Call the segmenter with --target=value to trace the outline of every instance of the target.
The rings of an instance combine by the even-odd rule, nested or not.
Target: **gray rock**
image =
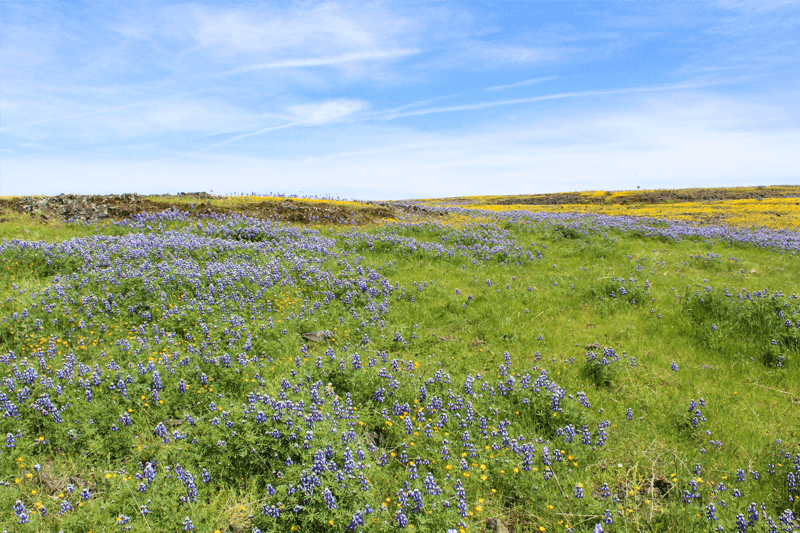
[[[332,332],[327,330],[320,330],[322,331],[309,332],[301,334],[302,338],[311,342],[320,342],[326,339],[332,338],[333,336]]]
[[[493,518],[488,518],[486,521],[487,531],[495,533],[510,533],[507,527],[501,520]]]

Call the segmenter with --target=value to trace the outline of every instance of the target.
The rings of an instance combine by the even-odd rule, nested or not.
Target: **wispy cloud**
[[[360,100],[338,99],[318,103],[293,105],[288,107],[286,116],[291,120],[283,124],[267,127],[241,134],[199,149],[178,155],[182,158],[208,152],[219,147],[235,143],[242,140],[271,132],[283,130],[297,126],[317,126],[334,122],[341,120],[358,112],[369,108],[369,103]]]
[[[324,124],[336,121],[351,115],[355,113],[369,108],[369,104],[365,101],[345,99],[338,99],[320,103],[296,105],[291,106],[287,109],[291,114],[297,118],[297,122],[305,124],[316,125]]]
[[[483,90],[487,91],[494,91],[503,90],[520,87],[551,80],[558,79],[558,76],[547,76],[545,77],[540,77],[526,80],[510,84],[488,87]]]
[[[302,122],[297,121],[269,127],[235,136],[229,139],[189,152],[178,155],[178,158],[183,158],[207,152],[219,147],[237,142],[246,138],[264,134],[268,132],[281,130],[302,124]]]
[[[225,76],[270,69],[294,68],[328,66],[339,65],[345,63],[399,58],[420,53],[420,48],[405,48],[403,49],[381,50],[371,50],[352,52],[331,56],[304,58],[293,58],[243,66],[219,74],[219,76]]]
[[[380,117],[386,120],[393,120],[398,118],[431,114],[436,113],[443,113],[480,110],[494,107],[514,105],[570,98],[581,98],[631,93],[638,93],[696,88],[702,85],[698,83],[685,82],[681,83],[650,86],[605,90],[568,92],[522,98],[500,100],[442,107],[434,107],[398,112],[389,112]]]
[[[155,102],[170,98],[174,98],[211,90],[212,89],[206,88],[174,94],[157,97],[119,106],[115,106],[87,112],[43,119],[35,121],[0,127],[0,130],[4,131],[9,130],[53,122],[79,118],[94,115],[108,113],[146,105]]]
[[[374,117],[392,115],[405,110],[424,107],[434,102],[463,95],[464,93],[456,93],[454,94],[446,95],[428,99],[415,102],[401,106],[377,112],[373,115]]]
[[[192,4],[186,7],[171,7],[167,9],[169,19],[196,42],[194,47],[216,57],[229,59],[260,58],[255,64],[288,63],[296,60],[287,58],[345,57],[351,54],[387,54],[394,58],[397,50],[415,48],[409,44],[420,40],[425,18],[410,16],[407,10],[399,9],[391,4],[341,4],[333,2],[274,4],[241,4],[235,8],[220,5]]]
[[[626,109],[613,112],[574,113],[510,128],[501,125],[470,132],[420,133],[384,122],[372,133],[373,141],[354,147],[352,139],[333,140],[334,145],[325,154],[310,146],[303,154],[220,154],[186,161],[149,159],[132,161],[122,157],[114,160],[33,158],[10,161],[3,170],[28,179],[4,184],[4,194],[26,194],[25,183],[35,183],[34,176],[55,176],[52,192],[74,189],[86,175],[119,175],[112,192],[127,192],[131,182],[141,189],[170,192],[213,189],[218,192],[279,190],[340,193],[343,189],[363,198],[412,198],[469,194],[499,194],[593,189],[677,186],[784,183],[795,178],[794,169],[800,168],[800,156],[794,148],[800,141],[800,127],[792,127],[780,132],[761,130],[765,109],[734,98],[686,98],[682,95],[652,95]],[[318,128],[308,128],[307,144],[317,146],[324,137]],[[231,175],[231,169],[236,169],[236,180],[220,179]],[[93,191],[110,185],[96,182]],[[377,185],[375,175],[383,177]]]
[[[476,43],[480,45],[472,51],[475,55],[483,58],[488,61],[499,64],[540,64],[551,63],[562,59],[566,56],[581,52],[581,48],[573,46],[526,46],[507,43],[503,45],[483,43]]]

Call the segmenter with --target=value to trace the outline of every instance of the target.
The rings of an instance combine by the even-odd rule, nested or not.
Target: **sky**
[[[378,200],[574,191],[800,184],[800,2],[309,2],[161,2],[4,1],[0,2],[0,195],[212,192],[216,194],[285,194]]]

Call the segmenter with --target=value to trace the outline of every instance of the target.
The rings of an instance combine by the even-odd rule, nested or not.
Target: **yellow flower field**
[[[583,199],[587,203],[566,203],[545,205],[524,203],[524,197],[498,196],[481,196],[422,200],[423,205],[434,206],[456,206],[468,209],[479,209],[499,212],[520,211],[563,213],[570,212],[600,214],[615,216],[625,215],[695,222],[701,224],[722,224],[747,228],[766,227],[776,229],[800,230],[800,187],[775,187],[771,191],[789,196],[780,198],[755,198],[697,201],[648,203],[636,202],[637,195],[658,192],[668,194],[673,191],[621,191],[611,192],[601,191],[573,193],[569,197]],[[735,192],[744,193],[759,190],[755,188],[738,188]],[[515,198],[519,198],[522,203],[513,203]]]

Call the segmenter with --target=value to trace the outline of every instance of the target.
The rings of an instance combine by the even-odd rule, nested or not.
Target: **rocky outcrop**
[[[51,220],[88,222],[106,219],[118,220],[142,213],[161,212],[170,209],[186,211],[199,216],[224,215],[234,213],[270,220],[285,222],[328,224],[367,224],[377,220],[397,217],[399,209],[388,203],[375,204],[370,202],[352,203],[287,198],[248,202],[227,202],[222,198],[203,193],[179,193],[175,195],[161,195],[147,196],[136,194],[108,195],[85,195],[63,194],[56,196],[36,196],[9,198],[0,198],[0,215],[10,210],[39,218],[44,221]],[[0,222],[7,220],[0,216]]]
[[[117,218],[134,214],[141,211],[140,207],[144,206],[151,207],[153,203],[146,198],[137,194],[108,195],[104,196],[94,195],[89,196],[69,194],[62,194],[57,196],[45,197],[23,197],[12,200],[10,207],[18,212],[39,217],[46,220],[55,217],[65,221],[93,221],[111,217]]]

